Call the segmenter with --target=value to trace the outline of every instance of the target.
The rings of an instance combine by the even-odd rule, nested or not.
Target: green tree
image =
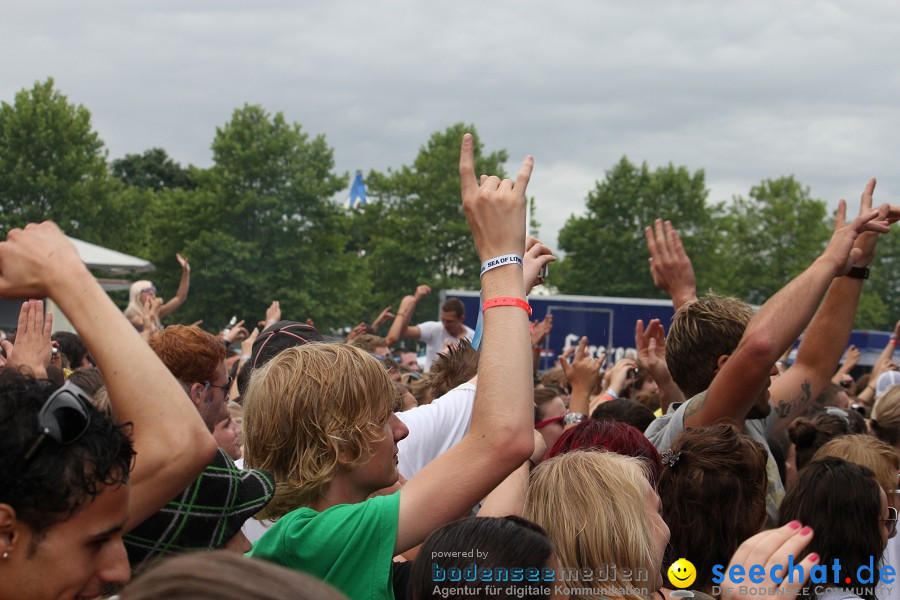
[[[738,197],[726,208],[719,226],[727,233],[721,255],[729,258],[722,263],[716,287],[719,291],[735,295],[751,303],[760,304],[809,266],[822,251],[831,234],[830,218],[826,218],[826,202],[811,197],[809,188],[802,186],[792,175],[764,181],[750,190],[748,198]]]
[[[116,203],[111,203],[109,197],[112,187],[107,168],[104,144],[92,128],[90,113],[84,106],[70,104],[65,96],[55,89],[53,79],[34,84],[32,89],[18,92],[12,104],[0,103],[0,229],[4,232],[28,223],[52,218],[69,234],[92,242],[107,243],[116,236],[109,225],[119,222]]]
[[[382,173],[370,172],[366,181],[371,203],[349,215],[348,224],[354,240],[353,248],[366,264],[372,283],[368,312],[390,304],[397,305],[403,295],[412,293],[419,284],[429,284],[435,292],[416,309],[419,317],[436,314],[437,290],[451,288],[479,289],[480,264],[462,208],[458,171],[460,143],[465,132],[472,133],[475,140],[476,172],[505,176],[503,165],[508,157],[503,149],[486,154],[474,126],[459,123],[432,135],[410,165]]]
[[[870,265],[870,280],[865,282],[855,326],[862,329],[893,330],[895,324],[900,318],[900,234],[893,225],[891,233],[879,236],[876,257]]]
[[[222,326],[232,314],[251,319],[262,317],[266,306],[273,299],[280,300],[285,318],[301,320],[311,316],[319,327],[342,325],[359,316],[368,284],[363,264],[347,248],[348,238],[344,231],[340,211],[330,198],[346,185],[346,178],[333,173],[333,154],[322,136],[311,138],[296,124],[288,123],[280,112],[272,116],[260,107],[249,105],[235,111],[230,122],[218,129],[212,145],[214,166],[197,175],[197,189],[162,190],[154,207],[154,262],[172,267],[158,278],[169,295],[176,289],[178,272],[172,258],[177,250],[190,259],[192,267],[191,296],[177,315],[180,322],[203,318],[211,329]]]
[[[702,170],[692,173],[687,168],[668,165],[652,171],[646,163],[636,166],[624,156],[606,175],[587,196],[585,215],[570,217],[559,233],[559,246],[566,254],[558,269],[554,269],[553,282],[563,293],[641,297],[664,297],[654,286],[648,270],[644,226],[653,225],[655,218],[669,219],[681,233],[687,250],[694,261],[699,285],[709,270],[715,233],[712,211],[706,204],[707,191]]]
[[[126,184],[140,189],[157,191],[177,188],[192,189],[196,187],[196,182],[190,169],[183,168],[180,164],[172,160],[162,148],[152,148],[141,154],[129,154],[112,162],[112,173]]]

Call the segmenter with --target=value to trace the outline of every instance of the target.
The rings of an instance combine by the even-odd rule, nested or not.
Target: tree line
[[[0,231],[51,218],[71,236],[151,260],[159,268],[151,277],[165,298],[174,294],[180,275],[175,252],[188,256],[192,266],[190,297],[176,315],[181,323],[204,319],[204,327],[218,329],[233,314],[252,320],[263,314],[270,301],[279,299],[288,319],[312,319],[325,330],[368,320],[424,283],[436,290],[454,288],[478,289],[479,263],[460,204],[457,168],[460,138],[467,130],[475,135],[476,172],[504,174],[505,150],[486,151],[474,126],[459,123],[432,134],[409,164],[365,175],[369,204],[347,211],[335,198],[349,186],[349,174],[335,172],[333,152],[322,135],[312,136],[298,125],[255,104],[237,108],[229,121],[216,129],[212,142],[212,167],[181,166],[159,147],[111,160],[84,106],[71,104],[49,79],[17,93],[13,101],[0,104]],[[566,257],[551,267],[550,282],[560,293],[661,298],[649,275],[643,229],[658,217],[669,219],[679,229],[695,267],[699,290],[710,288],[760,304],[814,259],[830,237],[831,225],[826,205],[791,175],[763,181],[742,197],[710,203],[703,173],[670,164],[655,169],[622,158],[588,191],[584,214],[571,216],[559,234],[559,245]],[[890,329],[900,313],[900,296],[893,291],[900,279],[900,241],[895,233],[882,237],[861,302],[856,327]],[[419,307],[419,317],[430,318],[436,313],[436,293]]]

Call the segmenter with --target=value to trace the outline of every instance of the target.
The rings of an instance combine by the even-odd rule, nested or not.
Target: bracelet
[[[611,396],[614,399],[618,399],[618,394],[611,388],[609,388],[605,390],[604,394]]]
[[[532,309],[526,301],[520,298],[514,297],[507,297],[497,297],[484,301],[482,305],[482,313],[490,308],[506,306],[521,308],[527,312],[528,316],[532,316]]]
[[[890,338],[889,343],[895,346],[896,347],[898,342],[896,341],[898,340],[892,337],[893,338]]]
[[[246,355],[242,354],[240,357],[240,360],[245,361],[249,360],[251,357],[250,355]]]
[[[486,272],[495,268],[511,264],[516,264],[521,268],[523,268],[523,258],[515,254],[505,254],[482,262],[480,275],[483,276]]]

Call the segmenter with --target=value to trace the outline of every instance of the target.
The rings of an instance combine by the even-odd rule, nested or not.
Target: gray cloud
[[[891,2],[846,3],[817,1],[736,3],[704,2],[407,2],[153,2],[141,6],[120,2],[34,2],[6,6],[0,29],[0,51],[5,56],[0,98],[10,101],[16,91],[50,75],[70,100],[87,105],[112,158],[160,145],[179,161],[208,166],[213,133],[243,102],[258,103],[302,124],[306,132],[326,134],[340,171],[379,169],[409,163],[430,134],[460,120],[476,124],[488,149],[507,148],[513,173],[526,153],[537,157],[533,186],[544,236],[551,242],[569,214],[580,212],[592,183],[622,156],[656,165],[670,162],[705,171],[714,202],[746,191],[760,179],[792,173],[833,206],[841,196],[855,199],[868,176],[880,175],[879,198],[889,200],[898,190],[898,127],[900,8]]]

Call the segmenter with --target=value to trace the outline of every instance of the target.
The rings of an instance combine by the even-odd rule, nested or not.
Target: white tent
[[[68,237],[75,247],[82,261],[91,269],[114,275],[125,275],[135,273],[149,272],[155,270],[155,266],[149,261],[97,245],[73,238]],[[47,310],[53,312],[54,316],[53,331],[74,331],[73,327],[54,303],[47,298]],[[130,280],[114,279],[98,278],[98,281],[106,291],[128,290],[131,284]]]
[[[89,268],[117,275],[155,271],[155,266],[149,261],[77,239],[68,237],[75,247],[81,259]]]

